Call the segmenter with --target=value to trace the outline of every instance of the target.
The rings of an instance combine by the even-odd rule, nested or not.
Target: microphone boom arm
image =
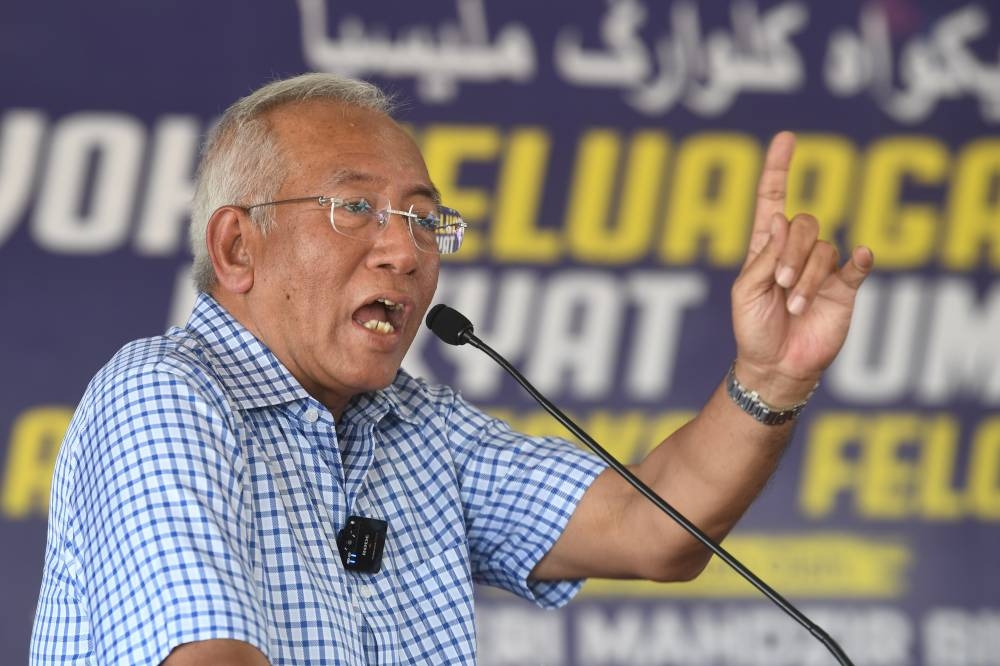
[[[467,343],[484,352],[509,374],[549,413],[639,492],[681,526],[697,540],[753,585],[759,591],[806,629],[829,650],[842,666],[853,666],[853,663],[835,640],[797,608],[745,566],[741,562],[673,507],[592,438],[570,418],[546,398],[509,362],[474,334],[472,324],[455,310],[438,305],[428,314],[427,323],[437,335],[450,344],[458,345]],[[465,321],[465,327],[451,333],[451,339],[447,339],[431,322],[440,314],[451,316],[451,312]]]

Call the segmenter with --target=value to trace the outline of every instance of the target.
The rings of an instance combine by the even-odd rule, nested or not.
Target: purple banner
[[[0,338],[0,642],[11,663],[24,663],[41,573],[52,466],[69,419],[90,377],[123,343],[184,321],[192,303],[186,231],[197,151],[203,134],[226,105],[272,78],[314,69],[363,77],[394,90],[444,199],[472,224],[461,253],[446,260],[437,299],[466,312],[486,339],[617,456],[633,462],[694,413],[722,378],[733,355],[728,292],[747,246],[756,181],[769,136],[784,128],[798,133],[787,212],[812,212],[843,254],[859,242],[873,248],[878,268],[862,289],[848,341],[805,412],[778,474],[725,545],[832,634],[859,665],[987,666],[1000,655],[1000,585],[994,569],[1000,541],[1000,286],[1000,8],[995,3],[696,1],[586,0],[572,4],[456,0],[452,2],[124,3],[7,3],[0,15],[0,296],[5,316]],[[792,665],[834,663],[821,644],[714,559],[704,574],[690,585],[592,580],[565,610],[544,613],[492,589],[479,591],[480,662],[485,665]],[[422,333],[406,359],[408,370],[459,387],[467,398],[531,434],[564,433],[487,359],[467,348],[446,348]]]

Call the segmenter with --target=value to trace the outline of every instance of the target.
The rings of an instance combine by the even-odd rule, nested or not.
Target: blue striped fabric
[[[467,664],[475,662],[473,582],[495,585],[550,608],[566,603],[580,582],[528,583],[527,574],[558,537],[578,501],[604,464],[564,441],[522,436],[468,405],[449,388],[427,384],[400,371],[392,387],[355,398],[338,422],[297,383],[277,359],[209,296],[201,295],[187,327],[125,346],[91,382],[62,445],[54,478],[44,576],[31,645],[32,664],[100,663],[157,664],[181,643],[212,638],[238,639],[255,645],[275,664]],[[352,513],[388,520],[389,530],[382,570],[374,575],[345,572],[337,552],[335,535]]]

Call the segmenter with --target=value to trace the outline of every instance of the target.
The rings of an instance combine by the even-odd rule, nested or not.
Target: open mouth
[[[403,324],[404,305],[384,297],[380,297],[361,307],[355,312],[353,318],[355,322],[370,331],[381,334],[388,335],[401,328]]]

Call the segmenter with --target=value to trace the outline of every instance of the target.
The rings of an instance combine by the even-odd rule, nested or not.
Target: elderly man
[[[206,145],[198,178],[192,232],[198,300],[187,326],[125,346],[91,382],[66,437],[55,473],[44,577],[32,643],[33,663],[300,664],[465,664],[474,662],[473,582],[496,585],[548,607],[566,603],[586,576],[689,580],[705,566],[709,553],[596,460],[567,442],[522,436],[467,404],[448,387],[428,385],[399,368],[434,293],[441,253],[458,249],[464,224],[457,212],[442,205],[416,144],[388,115],[383,94],[367,83],[314,74],[269,84],[229,108]],[[783,217],[784,187],[794,139],[784,132],[774,139],[767,155],[748,256],[732,291],[736,360],[700,414],[635,466],[636,473],[716,539],[726,535],[766,482],[791,434],[791,423],[845,339],[857,290],[873,264],[870,251],[858,247],[842,267],[811,216]],[[352,560],[337,537],[345,527],[360,525],[382,546],[381,563]]]

